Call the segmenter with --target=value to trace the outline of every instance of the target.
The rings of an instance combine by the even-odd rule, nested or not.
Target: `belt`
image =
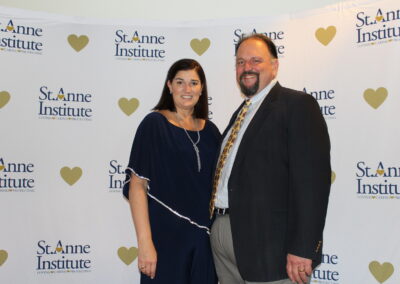
[[[229,208],[215,208],[215,210],[214,210],[216,215],[225,215],[229,214]]]

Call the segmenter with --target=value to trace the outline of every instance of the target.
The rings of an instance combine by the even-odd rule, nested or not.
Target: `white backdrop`
[[[399,125],[400,85],[400,6],[397,0],[382,0],[340,4],[295,15],[272,18],[254,18],[235,20],[200,21],[183,23],[122,21],[118,23],[102,20],[80,19],[0,7],[0,279],[1,283],[139,283],[139,277],[136,267],[136,241],[128,204],[122,197],[120,188],[132,141],[137,125],[158,101],[168,68],[176,60],[185,57],[194,58],[203,65],[208,79],[210,99],[210,116],[222,132],[233,111],[242,100],[234,79],[234,44],[242,33],[257,31],[269,34],[279,47],[280,55],[279,81],[285,86],[306,91],[317,98],[329,128],[332,146],[332,188],[325,235],[324,262],[314,273],[313,283],[400,283],[399,207],[400,197]]]

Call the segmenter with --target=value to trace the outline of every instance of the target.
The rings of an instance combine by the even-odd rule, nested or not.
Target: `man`
[[[275,45],[267,36],[257,34],[240,39],[236,47],[236,78],[242,92],[247,99],[232,116],[230,123],[224,133],[224,138],[214,180],[214,193],[210,205],[211,214],[216,216],[211,233],[211,241],[217,273],[221,284],[270,283],[270,284],[307,283],[314,268],[321,263],[322,239],[330,188],[330,144],[326,124],[318,105],[313,97],[304,93],[282,87],[276,80],[279,64]]]

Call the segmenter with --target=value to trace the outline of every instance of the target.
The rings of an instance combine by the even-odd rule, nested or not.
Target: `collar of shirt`
[[[275,86],[275,85],[277,81],[278,80],[274,79],[268,85],[257,94],[250,98],[251,105],[258,105],[266,96],[269,93],[273,86]]]

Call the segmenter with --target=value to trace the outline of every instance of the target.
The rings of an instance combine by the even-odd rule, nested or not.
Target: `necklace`
[[[187,131],[182,125],[180,122],[181,119],[180,118],[176,112],[177,121],[179,125],[184,131],[186,134],[192,145],[196,154],[197,159],[198,171],[199,173],[201,170],[201,165],[200,154],[199,149],[197,145],[200,141],[200,134],[198,130],[197,131],[197,140],[198,141],[194,142],[191,137]]]

